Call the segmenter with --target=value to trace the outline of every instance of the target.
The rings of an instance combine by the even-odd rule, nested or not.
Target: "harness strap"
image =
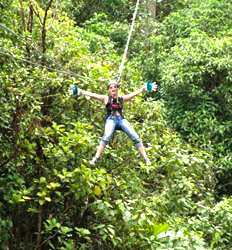
[[[123,105],[123,99],[124,98],[120,97],[117,98],[115,103],[114,104],[114,100],[110,95],[109,98],[107,105],[106,103],[106,108],[107,112],[106,117],[111,116],[109,115],[114,115],[114,114],[117,110],[122,117],[123,117],[122,113]]]

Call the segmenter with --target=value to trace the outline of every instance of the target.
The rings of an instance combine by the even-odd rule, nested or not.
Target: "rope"
[[[129,47],[129,45],[131,38],[134,27],[137,14],[139,6],[140,0],[137,0],[137,1],[134,13],[133,14],[132,22],[131,24],[129,33],[127,41],[125,48],[124,53],[122,57],[121,63],[119,69],[117,76],[117,82],[119,83],[121,79],[125,63]]]

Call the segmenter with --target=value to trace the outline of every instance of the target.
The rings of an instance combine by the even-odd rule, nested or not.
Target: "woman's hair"
[[[117,85],[118,89],[120,85],[117,80],[113,79],[111,80],[110,80],[108,84],[108,88],[111,86],[109,85],[115,84],[113,85]]]

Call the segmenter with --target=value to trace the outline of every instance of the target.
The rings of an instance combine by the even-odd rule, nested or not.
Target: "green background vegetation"
[[[88,162],[94,154],[103,130],[104,118],[104,107],[98,102],[83,97],[73,98],[68,95],[68,87],[75,82],[81,88],[99,93],[106,93],[107,81],[116,75],[120,63],[136,1],[122,0],[96,0],[86,1],[42,0],[38,1],[2,0],[0,4],[0,212],[0,249],[66,249],[152,249],[156,250],[213,249],[227,250],[232,248],[232,142],[231,138],[232,132],[232,3],[227,0],[187,0],[183,1],[149,0],[141,2],[134,32],[122,81],[121,93],[129,93],[149,80],[159,82],[163,94],[159,99],[142,95],[126,106],[125,115],[142,137],[153,165],[149,166],[143,165],[133,144],[119,131],[96,167],[90,167]]]

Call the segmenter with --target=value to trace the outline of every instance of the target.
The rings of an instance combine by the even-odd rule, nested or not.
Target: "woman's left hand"
[[[156,83],[148,82],[144,84],[143,91],[152,92],[157,92],[158,90],[158,85]]]

